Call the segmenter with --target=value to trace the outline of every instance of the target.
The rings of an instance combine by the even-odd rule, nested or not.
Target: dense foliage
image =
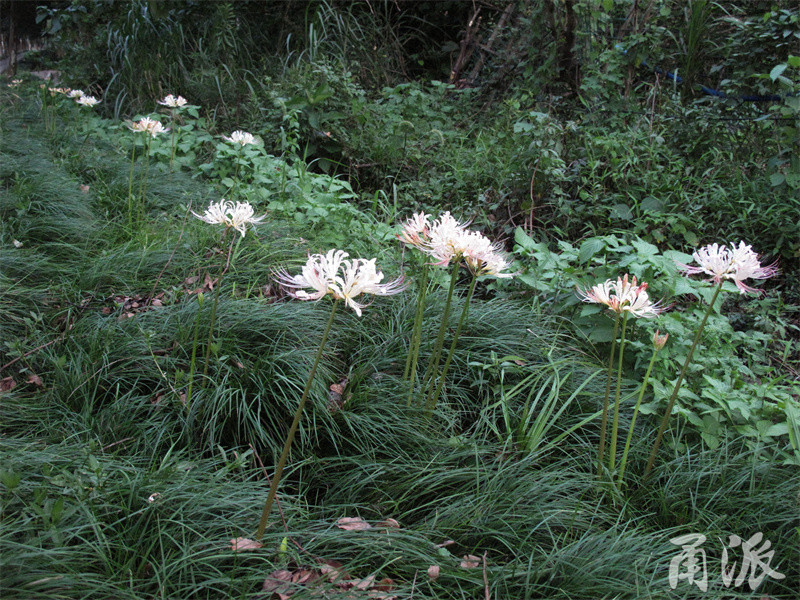
[[[522,0],[507,3],[405,0],[292,2],[102,1],[45,2],[38,15],[48,45],[27,55],[16,77],[0,80],[0,541],[3,598],[249,598],[282,597],[485,598],[771,598],[791,600],[800,588],[797,524],[800,454],[800,12],[793,2]],[[333,248],[376,258],[388,280],[404,274],[407,292],[375,299],[360,318],[342,308],[317,355],[331,306],[291,300],[274,275],[281,268],[296,274],[307,256]],[[396,239],[398,224],[418,210],[451,213],[505,246],[514,278],[482,278],[470,303],[467,275],[432,267]],[[756,283],[763,296],[681,275],[700,245],[750,243],[765,265],[777,261],[778,275]],[[609,312],[575,293],[625,273],[636,276],[667,309],[655,319],[631,319],[621,336]],[[612,389],[612,371],[623,408],[616,416],[633,439],[626,478],[595,470],[603,399]],[[268,527],[258,550],[237,553],[228,540],[251,536],[306,379],[310,397]],[[759,532],[772,543],[771,575],[757,586],[724,584],[723,550]],[[402,372],[416,327],[423,331],[419,367],[434,363],[436,330],[455,350],[434,410]],[[668,578],[682,534],[706,535],[708,589]],[[243,233],[218,230],[191,215],[222,199],[250,202],[265,219]],[[80,106],[23,70],[27,67],[58,67],[66,84],[102,99],[96,107]],[[652,476],[645,466],[670,395],[678,397]],[[146,116],[170,129],[158,137],[131,131]],[[170,92],[190,100],[178,110],[155,103]],[[254,133],[253,145],[231,142],[234,129]],[[657,355],[651,342],[656,329],[671,336]],[[328,576],[331,566],[346,571],[337,582]],[[448,281],[457,289],[450,312]]]

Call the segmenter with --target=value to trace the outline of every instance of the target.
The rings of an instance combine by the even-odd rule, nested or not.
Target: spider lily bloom
[[[237,201],[235,206],[228,209],[229,219],[229,226],[237,230],[244,238],[246,231],[247,224],[253,224],[261,222],[266,216],[254,217],[254,208],[247,202],[241,202]]]
[[[199,219],[210,224],[221,224],[228,228],[236,229],[244,238],[246,231],[246,225],[260,222],[267,216],[254,217],[254,208],[248,203],[237,202],[234,206],[233,202],[223,200],[217,203],[210,203],[208,208],[202,216],[192,211],[192,214]]]
[[[587,290],[578,289],[578,294],[584,302],[592,302],[606,305],[611,311],[619,315],[626,313],[635,317],[654,318],[666,309],[658,302],[652,303],[646,290],[649,284],[645,283],[638,284],[635,275],[630,282],[627,273],[623,278],[618,278],[616,282],[610,279]]]
[[[401,226],[401,232],[396,236],[399,240],[420,250],[426,253],[427,244],[430,238],[430,216],[423,212],[416,213]]]
[[[223,139],[231,143],[236,144],[243,146],[257,143],[255,137],[250,133],[239,130],[232,132],[230,137],[226,136],[222,136]]]
[[[477,276],[484,275],[500,278],[512,278],[514,275],[510,273],[502,273],[510,267],[510,262],[504,254],[496,250],[492,250],[475,254],[467,253],[464,257],[467,266],[472,273]]]
[[[126,121],[127,126],[136,133],[140,132],[149,133],[154,139],[159,134],[168,132],[170,128],[165,128],[159,121],[146,117],[142,117],[138,122]]]
[[[356,302],[355,298],[362,294],[385,296],[399,293],[406,288],[402,276],[388,283],[380,283],[384,277],[382,272],[376,270],[375,259],[354,259],[348,260],[349,254],[339,250],[330,250],[326,255],[319,254],[311,255],[302,269],[300,275],[291,276],[284,271],[277,272],[276,279],[281,285],[289,290],[290,295],[301,300],[318,300],[329,294],[336,299],[342,299],[359,317],[365,305]],[[301,288],[311,288],[314,292],[309,292]]]
[[[178,108],[182,107],[187,104],[187,100],[181,96],[174,97],[171,93],[162,100],[157,101],[158,104],[172,108]]]
[[[84,96],[86,95],[78,97],[76,101],[79,105],[83,106],[92,107],[96,106],[100,101],[96,98],[92,96]]]
[[[451,216],[449,212],[445,212],[437,219],[433,223],[430,228],[428,242],[424,251],[437,259],[436,265],[446,266],[452,261],[459,261],[470,244],[474,245],[478,243],[476,239],[470,240],[469,233],[466,229],[466,224],[461,223]]]
[[[74,89],[67,92],[66,93],[67,97],[68,97],[72,99],[77,99],[85,95],[83,91],[78,89]]]
[[[774,264],[762,267],[757,254],[753,251],[751,246],[740,241],[739,246],[726,247],[715,243],[701,248],[694,252],[692,256],[698,266],[685,265],[678,262],[679,269],[687,275],[703,273],[710,276],[709,281],[719,284],[723,279],[731,279],[739,289],[740,293],[751,292],[762,292],[743,283],[747,278],[764,279],[774,276],[778,271]]]

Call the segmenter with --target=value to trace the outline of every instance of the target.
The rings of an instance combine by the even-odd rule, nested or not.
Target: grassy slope
[[[341,561],[353,577],[392,577],[397,598],[483,598],[485,585],[496,598],[749,598],[749,588],[725,589],[719,575],[720,538],[763,531],[776,552],[772,561],[787,579],[767,579],[758,592],[789,599],[797,588],[797,469],[764,462],[734,439],[712,452],[690,443],[669,455],[648,483],[638,477],[653,436],[645,422],[632,452],[630,488],[621,496],[600,491],[592,475],[597,426],[570,428],[596,412],[603,382],[602,374],[582,389],[580,383],[604,368],[536,308],[510,302],[476,300],[443,402],[432,419],[406,403],[401,377],[414,305],[414,296],[379,300],[359,319],[349,312],[339,315],[280,497],[286,531],[275,512],[261,551],[236,554],[229,550],[228,539],[253,534],[268,485],[258,461],[271,465],[288,424],[327,315],[327,306],[285,302],[260,294],[270,269],[301,257],[306,249],[281,222],[269,221],[243,240],[221,295],[219,348],[188,409],[182,405],[195,321],[207,327],[208,313],[186,289],[185,278],[218,269],[217,237],[202,223],[186,218],[180,204],[206,205],[218,192],[184,173],[149,172],[147,225],[131,234],[125,224],[128,167],[126,147],[80,132],[81,123],[59,122],[54,135],[45,133],[36,104],[0,90],[3,108],[0,148],[0,315],[2,365],[30,352],[2,373],[18,383],[0,399],[2,486],[2,598],[252,598],[271,571],[324,559]],[[529,388],[571,402],[547,436],[523,452],[516,431],[506,432],[499,389],[531,377],[525,392],[507,401],[509,422],[514,430]],[[667,582],[667,569],[678,548],[668,540],[684,533],[705,533],[711,589],[703,595],[683,581],[673,592]],[[342,516],[398,520],[400,529],[340,530],[334,523]],[[155,289],[163,305],[146,312],[125,305],[125,298],[150,298]],[[326,394],[328,385],[347,378],[343,406],[333,409]],[[442,293],[432,295],[426,330],[434,330],[442,310]],[[460,557],[486,553],[486,568],[460,568]],[[433,563],[442,567],[439,579],[431,582],[425,572]],[[279,550],[286,535],[298,544]],[[497,359],[509,355],[519,357],[519,364]]]

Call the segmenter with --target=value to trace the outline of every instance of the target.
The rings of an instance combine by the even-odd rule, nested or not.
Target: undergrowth
[[[340,179],[308,170],[300,154],[253,151],[253,175],[237,191],[270,215],[235,243],[229,271],[217,280],[227,249],[216,232],[190,215],[231,190],[214,178],[217,150],[205,137],[199,141],[206,170],[185,163],[171,173],[163,159],[146,172],[135,162],[135,176],[149,184],[143,222],[133,228],[126,218],[131,139],[103,120],[72,112],[46,133],[33,98],[4,88],[0,145],[0,308],[2,385],[0,449],[2,588],[4,598],[260,598],[264,580],[278,572],[314,572],[336,560],[353,580],[374,576],[384,587],[345,588],[324,578],[287,583],[293,597],[330,597],[457,598],[698,598],[691,581],[670,586],[669,566],[681,549],[676,537],[690,533],[706,535],[709,585],[703,599],[750,597],[751,588],[723,586],[719,561],[731,535],[747,539],[759,532],[774,545],[770,566],[785,577],[766,577],[757,593],[789,600],[798,589],[796,444],[788,430],[758,445],[726,425],[717,430],[713,448],[690,417],[671,428],[659,465],[649,480],[642,469],[655,435],[655,418],[641,420],[633,443],[629,481],[620,490],[597,480],[593,470],[606,358],[581,335],[600,315],[570,313],[574,282],[587,274],[604,275],[614,252],[596,241],[585,251],[566,245],[559,254],[518,236],[522,284],[497,284],[474,300],[440,403],[432,413],[407,400],[402,374],[415,312],[414,293],[378,299],[359,317],[344,311],[337,315],[282,487],[260,550],[234,553],[229,540],[252,535],[275,463],[328,316],[326,306],[289,301],[273,282],[271,272],[341,240],[352,254],[378,255],[388,275],[403,258],[384,214],[370,214]],[[207,304],[216,284],[222,285],[208,372],[198,375],[190,404],[186,398],[195,328],[211,327]],[[422,329],[433,332],[442,318],[446,285],[434,276]],[[642,364],[629,362],[622,387],[627,401],[636,391]],[[657,273],[662,257],[637,240],[641,268]],[[600,186],[620,186],[597,159],[591,166]],[[546,269],[547,261],[562,261],[567,286]],[[342,527],[341,517],[361,518],[362,531]],[[419,358],[425,364],[435,340],[425,338]],[[549,401],[559,408],[555,419],[536,408]],[[562,177],[562,165],[553,157],[547,176]],[[528,113],[521,129],[549,119]],[[392,90],[392,103],[416,90]]]

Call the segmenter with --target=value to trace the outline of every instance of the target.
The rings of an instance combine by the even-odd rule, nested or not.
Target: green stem
[[[140,186],[140,204],[139,225],[144,221],[145,214],[147,179],[148,179],[150,158],[149,153],[150,152],[151,140],[149,135],[146,141],[145,158],[145,165],[144,174]]]
[[[407,404],[410,407],[413,394],[415,378],[418,364],[419,350],[421,343],[421,328],[424,315],[428,285],[428,275],[429,267],[426,263],[423,267],[422,275],[419,284],[419,291],[416,311],[409,351],[404,371],[403,380],[409,382],[409,394]]]
[[[601,477],[603,469],[602,463],[604,458],[607,429],[610,391],[615,356],[617,335],[620,317],[617,313],[615,320],[612,338],[612,344],[607,375],[607,379],[602,412],[600,435],[598,449],[598,459],[597,463],[598,473],[598,478]]]
[[[136,136],[134,131],[133,136],[133,141],[131,153],[131,159],[129,177],[128,202],[128,221],[131,228],[133,227],[133,198],[132,189],[134,166],[136,142]]]
[[[609,471],[613,472],[616,460],[619,416],[621,405],[621,382],[624,350],[626,334],[626,329],[629,312],[625,311],[623,318],[623,323],[619,351],[615,398],[615,404],[610,445]]]
[[[668,402],[665,412],[658,430],[656,439],[650,454],[644,474],[646,480],[653,468],[656,456],[662,440],[663,435],[668,423],[677,396],[696,347],[699,341],[706,322],[712,310],[717,297],[721,290],[724,281],[720,281],[713,295],[706,312],[697,331],[692,345],[680,373],[677,381]]]
[[[301,399],[285,441],[284,446],[273,476],[267,500],[263,510],[256,534],[256,540],[260,540],[265,530],[272,505],[275,499],[279,483],[303,412],[304,406],[306,402],[330,331],[339,302],[337,299],[334,303],[307,381]]]
[[[171,109],[171,114],[172,126],[171,147],[170,170],[171,173],[173,170],[173,165],[176,148],[176,133],[177,129],[175,119],[175,109]]]
[[[197,297],[198,301],[198,308],[195,319],[190,367],[189,377],[189,381],[186,399],[186,409],[189,410],[191,400],[194,378],[199,331],[199,325],[201,312],[203,301],[203,296],[200,292]]]
[[[445,306],[439,330],[432,355],[431,355],[423,382],[425,391],[432,387],[437,377],[445,333],[449,323],[450,311],[454,289],[457,282],[459,270],[459,264],[454,262]]]
[[[448,355],[442,370],[438,385],[427,403],[427,408],[430,412],[435,409],[444,384],[446,375],[455,353],[459,336],[467,320],[470,304],[477,282],[477,274],[473,276],[465,301],[456,331],[452,340]]]
[[[620,470],[618,476],[618,487],[621,488],[629,451],[632,440],[635,425],[638,414],[654,363],[658,352],[658,348],[654,348],[654,350],[648,367],[646,371],[636,404],[634,408],[629,431],[626,440],[620,465]]]
[[[211,349],[213,341],[219,296],[222,279],[228,269],[231,255],[236,238],[235,234],[231,241],[228,253],[228,257],[217,279],[216,287],[214,291],[214,300],[212,305],[212,309],[207,343],[204,358],[203,381],[203,387],[205,384],[205,379],[207,375],[210,359]],[[223,241],[228,232],[227,228],[223,235]]]

